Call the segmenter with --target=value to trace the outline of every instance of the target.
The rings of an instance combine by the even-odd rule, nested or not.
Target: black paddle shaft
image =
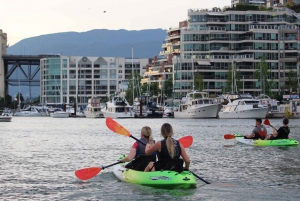
[[[129,136],[134,139],[140,143],[146,146],[146,144],[135,137],[131,135]]]
[[[104,169],[115,165],[116,165],[120,163],[123,163],[119,161],[118,162],[111,164],[107,166],[102,166],[103,171]]]
[[[194,173],[190,171],[193,175],[202,181],[207,184],[211,184],[210,183],[199,176]]]

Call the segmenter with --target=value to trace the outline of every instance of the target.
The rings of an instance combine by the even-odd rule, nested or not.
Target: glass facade
[[[124,67],[128,65],[125,58],[99,57],[79,57],[60,56],[53,58],[47,58],[41,59],[40,65],[41,73],[41,102],[51,104],[60,104],[64,103],[69,104],[76,103],[80,106],[86,106],[88,98],[96,96],[102,97],[106,97],[106,94],[113,94],[121,91],[119,88],[119,79],[122,79],[122,75],[126,72],[130,75],[131,68],[126,71]],[[138,63],[135,58],[135,69],[138,74],[141,71],[140,66],[144,66],[148,63],[148,59],[139,59]],[[128,63],[132,63],[131,59]]]
[[[220,12],[197,9],[189,10],[188,15],[188,20],[185,27],[179,27],[180,33],[175,33],[180,35],[180,62],[176,82],[182,85],[176,84],[175,97],[179,97],[178,94],[184,94],[191,90],[186,83],[193,83],[192,75],[196,72],[200,72],[204,80],[204,89],[212,93],[219,94],[223,93],[227,83],[227,76],[228,72],[234,61],[239,74],[239,79],[243,81],[243,89],[238,90],[255,95],[262,93],[262,89],[255,72],[259,69],[263,58],[265,59],[269,72],[266,79],[273,79],[275,83],[272,89],[273,94],[279,94],[283,83],[287,86],[287,81],[283,82],[282,80],[287,80],[288,73],[291,69],[296,73],[299,50],[299,32],[296,24],[300,19],[287,8],[276,10],[276,8],[272,11],[233,11]],[[162,47],[164,51],[160,52],[165,60],[170,56],[174,41],[170,36],[174,35],[174,29],[170,29]],[[191,59],[195,57],[193,66]],[[173,61],[175,68],[177,67],[176,62]],[[149,78],[154,80],[153,76]],[[286,91],[283,93],[290,93]]]

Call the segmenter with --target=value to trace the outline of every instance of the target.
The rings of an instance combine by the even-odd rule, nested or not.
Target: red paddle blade
[[[193,143],[193,137],[191,136],[185,136],[183,137],[178,140],[184,147],[185,148],[186,148],[190,147]]]
[[[232,134],[225,134],[224,137],[224,139],[234,139],[236,137]]]
[[[106,118],[106,124],[108,128],[112,131],[121,135],[128,136],[128,137],[131,136],[131,135],[127,129],[126,129],[122,126],[112,119],[110,118]]]
[[[265,126],[266,125],[270,125],[270,121],[266,118],[264,121]]]
[[[101,167],[88,167],[90,168],[85,168],[75,171],[75,173],[76,177],[80,179],[81,180],[87,180],[92,178],[98,174],[101,170]]]

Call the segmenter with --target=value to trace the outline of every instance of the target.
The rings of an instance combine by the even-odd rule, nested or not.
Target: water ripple
[[[213,184],[207,185],[199,181],[196,189],[174,190],[163,190],[121,182],[116,179],[110,168],[101,171],[97,177],[85,182],[79,181],[74,174],[75,170],[85,167],[108,165],[114,163],[119,155],[128,153],[134,141],[130,138],[116,134],[106,128],[105,119],[69,118],[65,119],[41,118],[30,118],[14,117],[10,123],[1,122],[0,127],[0,165],[0,199],[9,200],[141,200],[233,200],[300,200],[300,168],[299,147],[255,147],[238,144],[233,140],[223,140],[224,133],[234,133],[249,134],[253,128],[255,121],[238,119],[232,120],[211,119],[207,120],[149,119],[122,119],[117,121],[126,128],[135,136],[139,136],[141,127],[146,125],[151,127],[156,140],[161,140],[160,127],[163,123],[167,122],[173,125],[176,139],[189,134],[194,136],[194,144],[186,150],[191,159],[191,171]],[[299,141],[299,120],[290,120],[291,136]],[[272,125],[279,127],[281,123],[281,119],[272,119]],[[269,132],[273,131],[268,127]]]

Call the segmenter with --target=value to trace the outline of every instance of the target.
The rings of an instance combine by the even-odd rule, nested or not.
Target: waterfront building
[[[224,93],[227,79],[228,70],[231,65],[240,72],[240,79],[243,83],[242,92],[249,93],[255,96],[265,92],[259,78],[255,77],[255,73],[261,66],[262,58],[265,58],[268,68],[271,73],[268,79],[273,79],[275,83],[272,90],[274,95],[281,93],[289,93],[288,76],[290,70],[297,71],[297,66],[299,50],[298,24],[299,20],[298,14],[288,8],[280,7],[274,7],[273,10],[263,11],[244,11],[230,10],[222,12],[209,11],[205,9],[192,9],[188,10],[188,20],[187,24],[182,26],[183,22],[180,23],[178,28],[171,28],[167,31],[168,35],[163,45],[163,50],[160,54],[162,59],[153,60],[152,64],[148,66],[142,83],[157,82],[161,83],[169,77],[173,77],[174,91],[174,97],[178,99],[186,94],[193,89],[193,77],[195,72],[200,72],[204,79],[204,89],[216,95]]]
[[[254,5],[258,6],[261,5],[265,6],[266,4],[266,0],[231,0],[231,6],[233,7],[237,5],[238,3],[246,5]]]
[[[0,61],[0,83],[5,83],[5,77],[4,62],[1,55],[6,54],[6,50],[8,45],[7,44],[7,34],[2,31],[2,29],[0,29]],[[1,84],[0,87],[0,97],[5,98],[5,96],[8,94],[4,94],[9,90],[5,89],[5,84]]]
[[[59,55],[56,57],[51,57],[40,59],[40,67],[41,77],[40,86],[41,102],[49,104],[71,104],[76,102],[79,107],[87,104],[88,98],[95,97],[106,97],[116,93],[123,92],[127,89],[128,80],[133,69],[137,74],[141,75],[145,72],[148,59],[130,59],[122,57],[95,57],[73,56],[67,56]]]
[[[268,7],[279,6],[283,6],[287,3],[299,4],[300,2],[300,0],[266,0],[266,6]]]

